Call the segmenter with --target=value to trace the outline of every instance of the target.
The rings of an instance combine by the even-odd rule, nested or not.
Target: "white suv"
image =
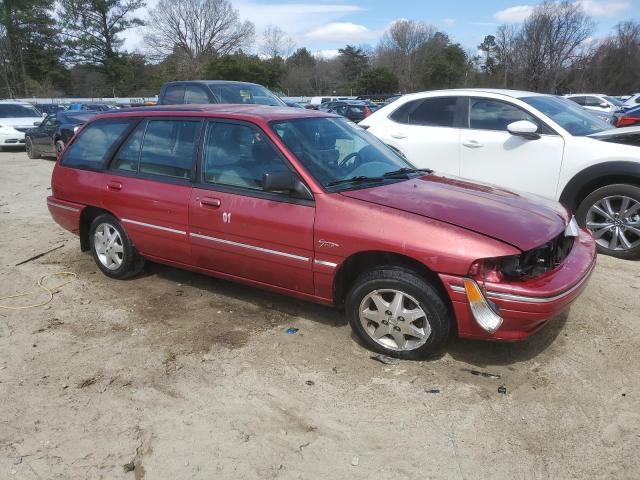
[[[589,110],[600,112],[612,113],[622,108],[623,102],[613,97],[601,94],[572,94],[564,96],[567,98],[581,106]]]
[[[435,91],[406,95],[377,111],[359,124],[405,156],[416,166],[430,168],[440,172],[530,192],[560,201],[576,212],[577,221],[592,232],[597,241],[600,252],[623,258],[640,258],[640,127],[613,129],[611,125],[586,112],[574,103],[561,97],[520,91],[500,90],[463,89]]]
[[[2,100],[0,103],[0,150],[4,147],[11,147],[24,146],[25,142],[25,132],[37,125],[43,120],[42,114],[29,103],[9,100]]]

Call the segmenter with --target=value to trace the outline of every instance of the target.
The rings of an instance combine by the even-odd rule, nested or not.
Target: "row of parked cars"
[[[464,89],[406,95],[372,112],[356,123],[333,112],[334,104],[314,109],[291,108],[265,88],[238,82],[173,82],[162,87],[157,107],[101,113],[88,121],[71,139],[54,166],[48,208],[58,224],[79,235],[81,250],[90,250],[99,268],[109,277],[125,278],[138,273],[147,259],[342,308],[358,338],[372,350],[404,358],[422,358],[440,348],[452,333],[465,338],[516,340],[526,338],[571,304],[585,288],[596,261],[596,250],[624,258],[640,258],[640,127],[614,128],[569,100],[555,96],[504,90]],[[342,99],[336,106],[363,106]]]
[[[623,99],[602,94],[569,94],[564,96],[569,99],[598,116],[604,119],[616,127],[622,127],[636,125],[640,125],[640,94],[635,94]]]

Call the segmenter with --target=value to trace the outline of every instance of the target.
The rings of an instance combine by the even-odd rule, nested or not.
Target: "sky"
[[[467,0],[454,1],[384,0],[294,0],[290,2],[261,0],[231,0],[232,4],[238,9],[242,20],[249,20],[255,24],[257,42],[265,26],[276,25],[289,34],[297,47],[305,46],[315,53],[328,57],[336,55],[338,49],[347,44],[366,44],[375,46],[385,29],[394,21],[401,18],[423,21],[446,33],[466,49],[473,50],[481,43],[485,35],[492,34],[500,24],[516,24],[522,22],[538,2]],[[640,0],[576,0],[596,20],[595,38],[607,36],[618,22],[632,19],[640,21]],[[126,32],[124,47],[128,50],[144,51],[143,30],[139,28]],[[137,13],[145,19],[147,9],[152,8],[159,0],[147,0],[147,7]]]

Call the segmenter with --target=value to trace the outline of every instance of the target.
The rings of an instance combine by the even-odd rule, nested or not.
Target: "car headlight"
[[[482,284],[486,282],[493,283],[499,283],[507,281],[525,281],[539,276],[559,266],[570,253],[575,237],[571,222],[565,232],[541,246],[517,255],[483,259],[476,260],[471,266],[468,273],[470,277]]]

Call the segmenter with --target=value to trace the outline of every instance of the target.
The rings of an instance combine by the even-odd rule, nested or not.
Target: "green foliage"
[[[448,44],[434,54],[426,58],[423,65],[422,84],[425,89],[437,89],[457,87],[463,84],[465,75],[467,71],[468,61],[466,54],[459,44]]]
[[[285,63],[280,57],[264,60],[255,55],[248,55],[241,53],[235,54],[222,56],[211,59],[205,67],[205,79],[215,79],[245,81],[256,83],[275,89],[279,88],[282,79],[285,73]]]
[[[345,48],[339,49],[339,59],[342,65],[343,72],[343,76],[348,83],[355,83],[368,68],[369,64],[369,59],[365,51],[361,48],[350,45],[346,45]]]
[[[386,68],[373,68],[363,73],[358,82],[358,90],[360,94],[383,94],[397,92],[399,81],[396,75]]]
[[[306,68],[310,69],[316,67],[316,60],[311,53],[306,47],[298,49],[290,56],[286,59],[286,67],[293,67]]]
[[[143,25],[143,21],[132,14],[145,5],[144,0],[61,0],[58,14],[65,42],[68,47],[66,59],[70,62],[78,62],[95,68],[109,79],[114,95],[120,79],[126,68],[127,61],[126,57],[120,50],[123,41],[118,35],[131,28]]]

